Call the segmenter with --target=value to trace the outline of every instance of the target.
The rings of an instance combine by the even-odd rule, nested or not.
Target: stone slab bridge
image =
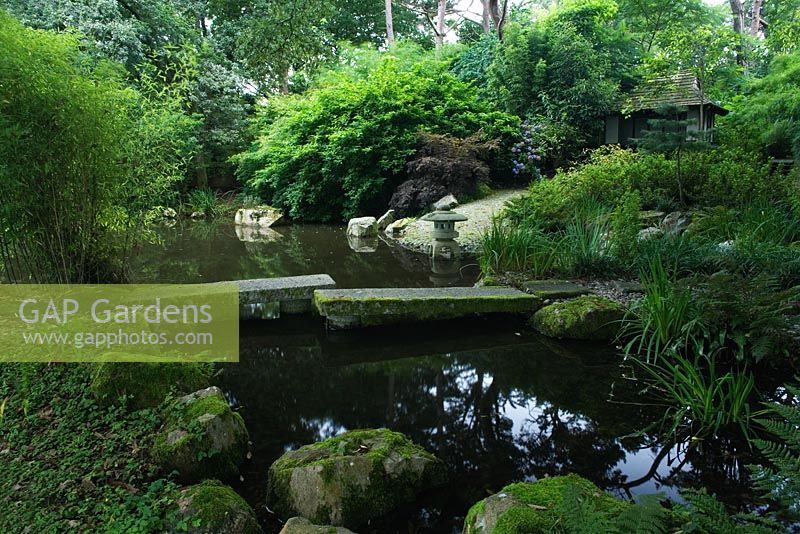
[[[284,314],[315,312],[326,318],[328,327],[334,329],[347,329],[407,322],[448,319],[481,314],[533,314],[541,305],[541,298],[512,288],[486,287],[340,289],[335,289],[335,281],[326,274],[247,280],[238,281],[240,294],[240,319],[272,319]]]

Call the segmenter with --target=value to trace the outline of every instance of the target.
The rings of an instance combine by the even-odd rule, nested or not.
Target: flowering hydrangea
[[[535,146],[533,141],[534,133],[542,127],[538,124],[531,124],[526,120],[521,126],[522,140],[512,147],[512,152],[515,157],[513,162],[512,171],[516,176],[525,173],[530,175],[535,179],[541,179],[541,174],[539,168],[539,164],[541,157],[538,147]]]

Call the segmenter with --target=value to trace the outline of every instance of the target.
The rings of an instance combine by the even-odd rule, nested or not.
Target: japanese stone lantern
[[[421,220],[433,222],[431,253],[432,258],[439,256],[447,258],[456,258],[460,253],[460,249],[458,244],[455,240],[459,235],[455,228],[455,222],[467,221],[467,217],[461,214],[447,210],[440,209],[424,215]]]

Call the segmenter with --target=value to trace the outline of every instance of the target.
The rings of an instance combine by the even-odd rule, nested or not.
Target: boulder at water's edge
[[[375,518],[385,515],[400,505],[413,502],[422,491],[444,482],[445,470],[443,463],[431,454],[413,443],[402,434],[385,429],[349,431],[339,436],[286,453],[270,466],[266,504],[280,517],[286,519],[295,516],[302,516],[317,524],[326,524],[356,528]]]

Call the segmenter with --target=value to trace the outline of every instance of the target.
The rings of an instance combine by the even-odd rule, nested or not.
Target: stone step
[[[590,289],[574,282],[562,280],[530,280],[522,283],[522,288],[527,292],[545,299],[561,299],[572,298],[584,295],[590,293]]]
[[[335,282],[328,274],[313,274],[315,275],[239,280],[225,283],[238,283],[239,289],[240,319],[266,319],[277,318],[281,314],[306,313],[312,311],[312,300],[314,291],[318,289],[328,289],[337,287]]]
[[[326,318],[329,327],[335,329],[345,329],[406,322],[449,319],[477,314],[504,313],[520,313],[529,314],[535,312],[541,305],[541,298],[510,288],[483,287],[451,288],[384,288],[325,290],[314,290],[314,305],[319,313]]]

